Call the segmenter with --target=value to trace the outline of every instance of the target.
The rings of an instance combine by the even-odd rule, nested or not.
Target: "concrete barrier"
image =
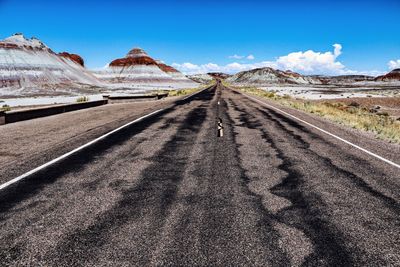
[[[161,99],[167,97],[168,97],[169,93],[164,93],[162,94],[157,94],[157,99]]]
[[[162,93],[164,94],[145,95],[129,95],[117,96],[103,95],[103,99],[106,100],[108,100],[108,103],[118,103],[133,102],[145,100],[158,100],[164,98],[168,96],[168,93]]]
[[[0,125],[2,125],[6,123],[5,118],[5,112],[4,111],[0,111]]]
[[[104,105],[109,102],[106,100],[100,100],[98,101],[94,101],[78,103],[61,105],[56,105],[58,106],[40,108],[17,111],[10,111],[5,113],[4,123],[11,123],[37,118],[49,116],[72,111],[89,108]],[[0,114],[0,126],[1,124],[1,112]]]

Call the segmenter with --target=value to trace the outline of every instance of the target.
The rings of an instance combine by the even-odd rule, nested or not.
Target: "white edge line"
[[[314,128],[324,133],[341,141],[368,154],[389,164],[395,167],[400,169],[400,165],[383,157],[376,154],[370,151],[348,141],[319,127],[312,124],[299,118],[271,105],[266,103],[246,94],[244,94],[240,92],[240,93],[248,98],[261,104],[268,107],[278,111],[305,124]]]
[[[90,146],[95,143],[100,142],[98,141],[102,140],[116,132],[120,131],[120,130],[138,122],[139,122],[149,117],[161,112],[165,110],[166,109],[160,109],[146,115],[136,119],[117,128],[91,141],[77,148],[58,157],[52,160],[21,175],[5,183],[0,185],[0,190],[2,190],[11,185],[18,182],[23,179],[42,170],[78,152]]]
[[[77,148],[58,157],[21,175],[7,182],[0,185],[0,190],[2,190],[13,184],[18,182],[25,178],[38,172],[66,158],[103,139],[116,132],[120,131],[120,130],[145,119],[156,114],[162,112],[168,108],[163,108],[165,109],[160,109],[143,116],[121,126],[95,139]],[[212,87],[208,87],[204,89],[194,93],[184,98],[183,100],[187,100],[187,99],[208,89]]]

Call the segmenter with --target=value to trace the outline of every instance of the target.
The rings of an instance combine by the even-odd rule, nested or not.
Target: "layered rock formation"
[[[58,55],[38,39],[34,38],[28,39],[21,34],[16,34],[0,42],[0,88],[2,92],[7,91],[23,90],[47,88],[48,89],[57,89],[61,87],[66,87],[73,88],[90,85],[99,85],[100,81],[87,70],[83,68],[83,59],[77,55],[65,53]]]
[[[114,60],[103,70],[93,72],[98,78],[108,83],[117,84],[122,83],[126,85],[131,84],[139,85],[144,84],[160,85],[169,87],[175,87],[177,84],[183,86],[193,86],[197,85],[190,80],[181,73],[172,67],[165,64],[160,61],[157,61],[152,58],[142,49],[138,48],[134,48],[123,58]]]
[[[216,79],[220,79],[224,80],[232,76],[232,75],[219,72],[212,72],[208,73],[198,74],[187,75],[188,78],[196,82],[204,84],[208,84],[214,80]]]
[[[274,69],[269,67],[259,68],[247,71],[243,71],[238,73],[227,79],[228,82],[242,84],[316,84],[321,82],[311,77],[301,75],[297,73],[290,71],[283,71]]]
[[[227,78],[227,81],[236,84],[272,85],[350,85],[374,82],[374,77],[365,75],[352,75],[330,76],[315,75],[309,76],[300,74],[289,70],[285,71],[278,70],[268,67],[264,68],[260,68],[247,71],[243,71],[236,74],[231,77]]]
[[[171,77],[175,82],[182,83],[192,83],[192,80],[188,79],[185,75],[176,69],[171,66],[170,66],[159,60],[156,61],[159,68],[166,73],[171,76]]]
[[[347,85],[345,84],[350,84],[362,82],[366,82],[373,81],[375,77],[364,75],[342,75],[340,76],[309,76],[317,80],[318,80],[323,84],[341,85],[342,84]]]
[[[207,84],[214,80],[214,77],[206,73],[202,74],[197,74],[187,75],[188,78],[198,83]]]
[[[157,65],[156,61],[149,57],[145,51],[139,48],[134,48],[129,52],[125,58],[117,59],[112,61],[109,65],[111,67],[125,67],[127,68],[135,66],[157,66]]]
[[[400,69],[393,69],[392,71],[384,75],[376,77],[375,80],[375,81],[386,82],[396,82],[400,81]]]
[[[180,72],[171,66],[167,65],[161,61],[157,60],[159,61],[156,61],[158,66],[159,66],[160,69],[167,73],[172,74],[176,73],[180,73]]]
[[[223,80],[228,78],[232,76],[232,75],[224,73],[218,72],[211,72],[207,73],[207,74],[214,78],[218,79],[222,79]]]
[[[137,48],[130,50],[126,57],[114,60],[109,64],[107,68],[99,71],[95,71],[94,74],[100,79],[109,83],[133,83],[160,82],[167,81],[171,79],[171,77],[160,69],[154,59],[150,58],[144,50]]]
[[[77,63],[83,67],[84,67],[84,61],[82,57],[76,54],[71,54],[67,52],[61,52],[63,53],[59,53],[58,55],[64,58],[70,59],[71,60],[75,62],[76,63]]]

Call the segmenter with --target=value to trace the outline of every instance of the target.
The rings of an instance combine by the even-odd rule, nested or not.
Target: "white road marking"
[[[371,156],[372,156],[389,164],[395,167],[400,169],[400,165],[394,162],[376,154],[368,150],[350,142],[342,138],[323,129],[299,118],[271,105],[268,104],[253,97],[249,96],[245,94],[241,94],[243,95],[250,99],[259,103],[267,107],[275,110],[301,122],[318,130],[345,143],[366,153]]]
[[[24,179],[29,176],[34,174],[60,161],[96,143],[114,133],[119,131],[124,128],[141,121],[147,118],[163,111],[169,108],[169,107],[157,110],[139,118],[134,120],[119,127],[93,140],[77,148],[58,157],[38,167],[34,168],[34,169],[23,174],[7,182],[0,185],[0,190],[2,190],[13,184],[18,182]],[[194,93],[184,98],[183,100],[186,100],[193,96],[202,92],[210,88],[209,87]]]
[[[44,164],[13,179],[5,183],[0,185],[0,190],[1,190],[27,177],[40,171],[41,170],[46,168],[72,155],[96,143],[117,132],[131,125],[141,121],[160,112],[166,110],[164,109],[160,109],[146,115],[132,121],[123,125],[87,143],[77,148],[58,157]]]

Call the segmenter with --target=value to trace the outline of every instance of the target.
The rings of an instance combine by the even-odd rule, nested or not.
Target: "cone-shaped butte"
[[[134,48],[128,53],[126,57],[114,60],[110,63],[111,68],[112,67],[125,67],[139,65],[157,65],[156,61],[147,55],[147,54],[143,49],[139,48]]]
[[[114,87],[120,86],[126,88],[126,87],[139,88],[158,88],[156,89],[164,88],[166,89],[177,88],[197,87],[195,83],[187,78],[181,73],[172,67],[167,65],[160,61],[157,61],[152,58],[141,48],[134,48],[123,58],[115,59],[105,68],[99,71],[94,71],[94,74],[103,81],[113,84]]]

